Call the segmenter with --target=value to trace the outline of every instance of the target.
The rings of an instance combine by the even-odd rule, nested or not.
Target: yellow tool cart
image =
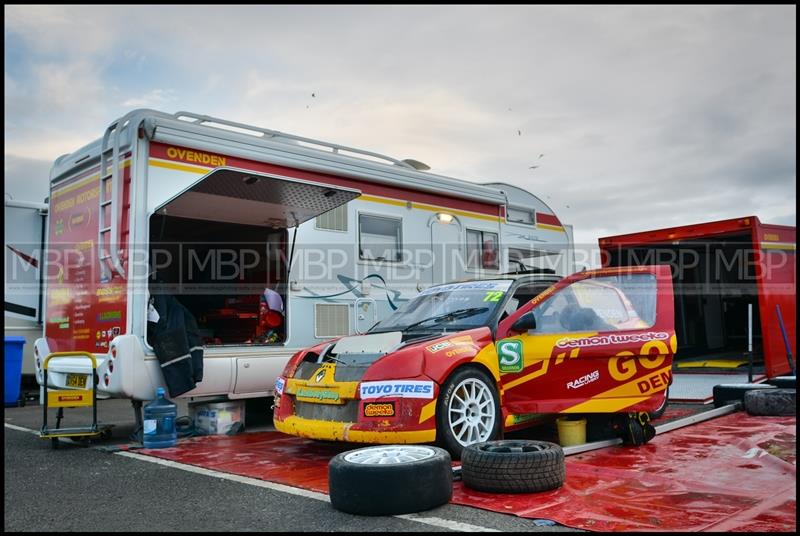
[[[82,439],[88,443],[91,439],[99,437],[109,437],[111,432],[111,425],[98,425],[97,420],[97,400],[95,387],[99,379],[96,371],[97,367],[96,358],[89,352],[56,352],[50,354],[46,357],[42,366],[44,391],[43,404],[43,425],[39,436],[45,439],[49,438],[53,448],[58,448],[59,438],[66,437]],[[92,365],[92,371],[91,382],[87,382],[87,376],[79,374],[69,375],[66,384],[75,389],[53,389],[48,386],[48,361],[55,357],[84,357],[90,360]],[[64,408],[73,408],[75,407],[92,407],[92,422],[90,426],[60,428]],[[47,417],[48,407],[58,408],[56,419],[56,426],[52,428],[48,426]]]

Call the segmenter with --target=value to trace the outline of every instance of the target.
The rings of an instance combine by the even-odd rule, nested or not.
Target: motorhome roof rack
[[[206,115],[195,114],[190,112],[181,111],[174,114],[175,119],[200,125],[262,138],[271,138],[278,141],[293,142],[306,147],[321,150],[327,150],[335,154],[349,153],[344,156],[353,156],[367,160],[380,160],[387,161],[395,165],[414,170],[419,169],[410,163],[377,153],[314,139],[281,132],[217,118]]]

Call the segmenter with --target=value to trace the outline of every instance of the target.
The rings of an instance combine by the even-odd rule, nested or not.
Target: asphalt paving
[[[160,531],[215,532],[247,531],[268,532],[429,532],[433,531],[582,532],[563,526],[541,526],[537,521],[451,504],[409,516],[388,516],[370,517],[350,515],[334,509],[322,494],[314,498],[234,480],[221,473],[198,473],[156,463],[120,455],[119,445],[139,445],[130,439],[136,424],[130,402],[122,400],[101,400],[98,404],[98,421],[113,426],[111,438],[94,441],[87,447],[62,440],[58,449],[53,449],[50,441],[37,437],[42,424],[42,408],[33,400],[24,407],[5,407],[4,447],[5,465],[4,531],[8,532],[97,531],[156,532]],[[269,398],[248,403],[247,432],[273,429],[268,414]],[[66,409],[64,426],[87,424],[92,419],[88,409]],[[187,401],[179,401],[179,415],[186,415]]]

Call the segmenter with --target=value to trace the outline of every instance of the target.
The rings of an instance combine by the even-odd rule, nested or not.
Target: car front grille
[[[324,421],[330,421],[348,423],[354,423],[358,421],[359,400],[349,400],[344,404],[323,404],[294,400],[295,414],[300,418]]]

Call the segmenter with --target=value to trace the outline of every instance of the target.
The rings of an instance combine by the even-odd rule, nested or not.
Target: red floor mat
[[[562,488],[548,492],[529,494],[489,494],[473,491],[455,481],[452,503],[530,518],[550,519],[564,525],[593,531],[709,531],[794,532],[796,527],[796,419],[792,417],[754,417],[739,412],[660,435],[643,447],[614,447],[567,457],[567,480]],[[327,493],[327,462],[337,453],[364,445],[315,442],[274,432],[262,432],[231,436],[210,436],[184,440],[176,447],[165,449],[140,449],[140,453],[216,470]]]

